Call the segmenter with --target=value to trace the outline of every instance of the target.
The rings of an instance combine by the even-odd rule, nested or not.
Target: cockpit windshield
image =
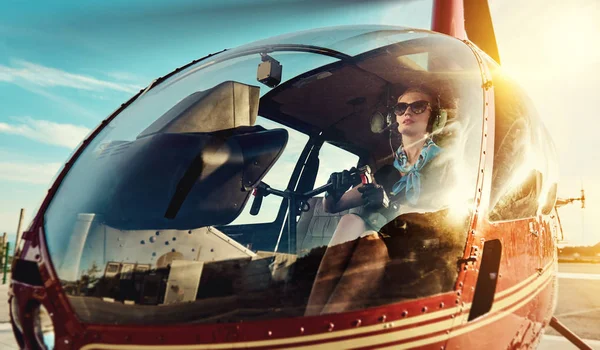
[[[194,63],[144,93],[105,126],[72,165],[44,215],[44,233],[53,264],[75,312],[83,322],[122,324],[156,324],[233,322],[340,312],[404,301],[452,291],[457,277],[456,262],[463,254],[475,196],[481,149],[483,97],[480,67],[472,50],[460,40],[429,32],[387,27],[359,27],[300,33],[240,47]],[[256,80],[263,62],[281,66],[280,81],[264,84]],[[349,294],[347,285],[362,286]]]

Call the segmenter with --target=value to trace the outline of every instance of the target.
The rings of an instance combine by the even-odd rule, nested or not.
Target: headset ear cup
[[[432,133],[436,133],[441,131],[445,125],[447,121],[447,111],[444,109],[440,109],[439,112],[436,117],[432,124]]]

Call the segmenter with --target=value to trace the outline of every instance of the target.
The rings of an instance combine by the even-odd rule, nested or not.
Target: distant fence
[[[12,262],[12,256],[11,245],[8,239],[6,231],[0,238],[0,262],[2,277],[1,275],[2,280],[2,284],[7,284],[7,276],[11,266]]]
[[[21,231],[25,214],[25,209],[21,207],[16,234],[15,247],[12,247],[8,239],[6,231],[0,238],[0,264],[2,276],[2,284],[7,284],[7,276],[9,273],[10,267],[12,264],[12,260],[14,255],[14,251],[20,240],[22,231]],[[11,252],[11,247],[13,249]]]

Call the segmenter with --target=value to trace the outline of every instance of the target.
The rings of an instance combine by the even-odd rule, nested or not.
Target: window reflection
[[[492,68],[496,109],[495,114],[496,121],[495,134],[494,159],[489,219],[493,221],[512,220],[534,217],[540,208],[542,213],[549,214],[552,206],[556,199],[556,186],[558,179],[554,146],[533,105],[525,93],[511,80],[506,76],[496,64],[490,61],[489,63]]]

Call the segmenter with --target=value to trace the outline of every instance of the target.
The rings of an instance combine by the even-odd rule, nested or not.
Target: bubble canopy
[[[310,307],[329,313],[395,303],[452,291],[456,278],[456,259],[463,254],[475,192],[482,135],[483,99],[481,71],[474,52],[462,41],[432,32],[395,27],[366,26],[322,29],[272,38],[210,56],[174,73],[141,95],[115,117],[87,145],[63,179],[44,214],[44,234],[54,267],[76,315],[84,322],[119,324],[157,324],[235,322],[306,315]],[[368,123],[374,114],[389,115],[398,98],[410,87],[428,92],[435,113],[443,110],[444,123],[426,136],[442,150],[420,173],[419,200],[410,202],[402,194],[392,198],[394,213],[368,212],[361,206],[336,213],[325,211],[322,188],[331,172],[367,165],[375,171],[375,180],[387,190],[401,174],[393,168],[394,156],[402,141],[395,132],[373,133]],[[385,264],[371,290],[339,309],[314,304],[315,280],[325,254],[340,247],[331,243],[338,223],[347,214],[381,222],[376,229],[385,247]],[[282,64],[282,82],[272,88],[257,82],[257,66],[267,58]]]

